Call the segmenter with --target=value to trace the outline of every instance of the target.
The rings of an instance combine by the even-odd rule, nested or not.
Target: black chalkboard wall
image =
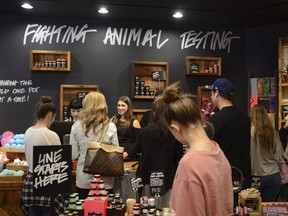
[[[54,103],[59,107],[60,84],[97,84],[106,97],[109,108],[110,117],[115,113],[117,100],[120,96],[125,95],[131,96],[131,64],[132,60],[145,61],[163,61],[169,63],[169,82],[181,81],[184,91],[196,94],[197,86],[212,84],[217,77],[185,76],[185,56],[197,55],[201,56],[222,57],[222,76],[231,80],[235,85],[235,104],[247,112],[248,104],[248,84],[249,79],[245,69],[245,31],[240,29],[226,29],[215,27],[182,26],[175,22],[170,25],[134,23],[101,23],[96,20],[58,19],[11,16],[0,16],[1,20],[6,20],[0,23],[1,32],[0,37],[0,49],[1,53],[0,62],[0,113],[1,117],[0,134],[8,130],[17,133],[23,133],[34,122],[34,107],[41,95],[51,95],[54,99]],[[71,50],[71,72],[47,72],[30,70],[30,50]],[[133,107],[137,109],[151,108],[152,100],[133,100]],[[128,35],[134,31],[140,33],[139,41],[131,39],[128,43]],[[116,31],[119,37],[115,37]],[[8,82],[10,86],[6,86]]]

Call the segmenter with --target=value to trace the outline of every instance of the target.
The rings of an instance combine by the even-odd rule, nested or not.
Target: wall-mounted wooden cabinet
[[[78,94],[81,98],[81,96],[85,96],[88,93],[92,91],[99,91],[99,86],[97,85],[60,85],[60,120],[65,120],[69,115],[69,104],[72,98],[76,96]]]
[[[70,51],[58,51],[38,50],[31,50],[30,53],[30,68],[31,70],[40,71],[64,71],[69,72],[71,69],[71,56]]]
[[[169,71],[168,62],[157,62],[137,61],[133,61],[132,64],[132,98],[139,99],[154,99],[154,95],[156,91],[160,90],[164,90],[164,88],[168,85],[169,81]]]
[[[185,60],[186,70],[186,75],[194,75],[213,76],[221,76],[221,69],[222,71],[221,62],[221,58],[213,57],[190,56],[189,56],[186,56]]]
[[[284,37],[286,38],[280,38],[278,44],[278,115],[278,125],[277,125],[279,130],[283,124],[285,124],[286,120],[288,117],[288,81],[286,78],[285,80],[286,74],[282,72],[286,70],[285,66],[288,65],[288,37]]]

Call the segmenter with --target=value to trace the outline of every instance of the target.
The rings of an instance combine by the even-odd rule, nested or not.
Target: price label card
[[[164,186],[165,176],[164,171],[150,171],[150,191],[151,195],[155,196],[156,195],[160,195],[160,196],[164,195]]]

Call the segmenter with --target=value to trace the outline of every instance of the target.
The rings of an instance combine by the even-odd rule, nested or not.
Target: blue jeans
[[[281,186],[281,179],[280,174],[279,172],[275,173],[275,174],[267,176],[262,176],[260,177],[261,181],[260,187],[259,189],[261,194],[262,200],[262,202],[275,202]]]
[[[50,207],[36,206],[32,206],[30,207],[29,208],[29,216],[51,216],[51,211]],[[54,215],[56,215],[56,210],[55,213]]]

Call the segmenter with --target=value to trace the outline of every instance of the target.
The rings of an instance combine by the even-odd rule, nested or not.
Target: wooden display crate
[[[10,163],[6,164],[6,169],[13,170],[17,170],[15,171],[21,170],[25,172],[29,171],[28,170],[28,166],[21,165],[17,165],[13,163]]]
[[[23,181],[25,177],[25,175],[21,175],[23,176],[0,176],[0,182],[23,182]]]

